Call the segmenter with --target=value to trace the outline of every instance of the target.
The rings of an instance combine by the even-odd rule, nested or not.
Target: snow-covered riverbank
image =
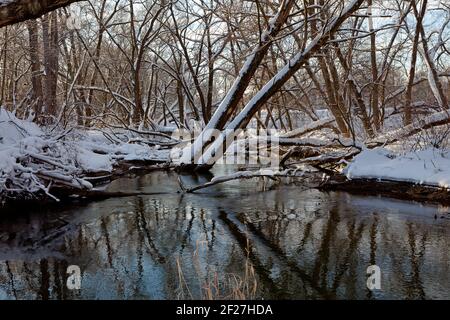
[[[91,180],[116,175],[118,171],[124,172],[123,168],[117,170],[125,162],[130,162],[142,164],[169,163],[171,150],[160,146],[157,142],[167,143],[167,137],[152,137],[153,140],[148,140],[148,136],[131,131],[117,129],[91,130],[73,128],[68,130],[63,130],[58,128],[40,127],[29,119],[19,119],[12,113],[0,108],[0,203],[10,198],[22,199],[33,198],[37,195],[56,199],[51,193],[55,187],[73,190],[92,190]],[[373,149],[364,149],[351,160],[342,172],[349,181],[361,179],[370,180],[406,182],[415,185],[450,188],[450,152],[441,149],[429,148],[412,152],[395,152],[380,147]]]
[[[59,129],[42,128],[31,121],[19,119],[12,113],[0,107],[0,201],[20,194],[21,198],[31,197],[37,193],[44,193],[51,197],[50,189],[55,186],[65,186],[76,189],[91,189],[93,185],[84,178],[90,174],[111,173],[121,161],[167,162],[169,157],[169,150],[143,143],[137,143],[130,133],[118,132],[120,133],[95,130],[90,131],[74,129],[64,131]]]
[[[407,182],[424,185],[436,186],[446,188],[450,188],[450,151],[446,151],[430,148],[398,155],[384,148],[377,148],[373,149],[366,149],[356,156],[343,172],[349,180],[357,178],[388,180]]]

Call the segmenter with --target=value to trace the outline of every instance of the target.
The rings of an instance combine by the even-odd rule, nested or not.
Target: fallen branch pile
[[[162,163],[167,163],[169,151],[156,147],[150,147],[147,143],[136,140],[135,133],[132,138],[122,135],[118,136],[116,132],[106,133],[72,129],[61,132],[54,130],[45,131],[32,122],[18,119],[12,113],[0,108],[0,203],[12,198],[20,199],[47,198],[58,200],[55,194],[64,192],[82,194],[93,189],[93,184],[99,181],[109,182],[112,178],[124,173],[143,169],[166,168]]]

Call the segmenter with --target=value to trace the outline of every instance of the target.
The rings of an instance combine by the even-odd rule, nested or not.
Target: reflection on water
[[[205,296],[205,284],[216,280],[219,284],[230,275],[244,277],[246,260],[252,263],[258,285],[254,298],[311,299],[450,299],[450,215],[436,207],[379,198],[356,197],[343,193],[325,193],[315,190],[304,190],[296,186],[282,186],[271,191],[261,192],[261,182],[250,180],[219,185],[196,194],[178,194],[177,174],[159,172],[137,178],[116,180],[109,188],[115,190],[166,191],[167,195],[143,196],[110,199],[98,202],[73,204],[54,208],[31,208],[14,212],[1,212],[0,221],[0,299],[81,299],[90,298],[119,299],[173,299]],[[370,292],[366,287],[366,268],[374,264],[380,266],[382,274],[382,290]],[[69,291],[66,286],[68,265],[79,265],[82,271],[82,288],[78,291]],[[191,185],[203,182],[201,178],[183,177],[184,183]]]

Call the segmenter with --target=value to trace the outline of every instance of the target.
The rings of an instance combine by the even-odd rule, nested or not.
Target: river
[[[129,191],[162,192],[167,194],[114,198],[93,202],[81,200],[58,205],[22,206],[0,211],[0,299],[177,299],[181,298],[320,299],[450,299],[450,219],[449,208],[377,197],[356,196],[340,192],[323,192],[294,185],[284,185],[262,192],[262,181],[250,180],[229,182],[190,194],[179,192],[178,174],[170,172],[155,172],[150,174],[116,180],[107,187],[109,191]],[[81,274],[81,289],[69,290],[66,285],[68,265],[80,266]],[[381,273],[381,289],[372,291],[367,288],[367,268],[371,265],[379,266]],[[182,176],[185,185],[195,185],[207,181],[206,177]]]

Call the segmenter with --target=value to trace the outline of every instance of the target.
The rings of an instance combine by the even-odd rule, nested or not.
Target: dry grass
[[[199,297],[193,295],[184,275],[182,263],[180,257],[176,257],[176,262],[178,278],[178,287],[177,298],[182,299],[222,300],[251,300],[256,298],[258,287],[257,277],[253,266],[249,258],[249,247],[247,244],[247,253],[245,261],[244,270],[240,273],[220,273],[216,271],[209,273],[205,276],[201,272],[198,246],[204,243],[197,241],[197,247],[192,256],[194,270],[201,289],[201,293]]]

